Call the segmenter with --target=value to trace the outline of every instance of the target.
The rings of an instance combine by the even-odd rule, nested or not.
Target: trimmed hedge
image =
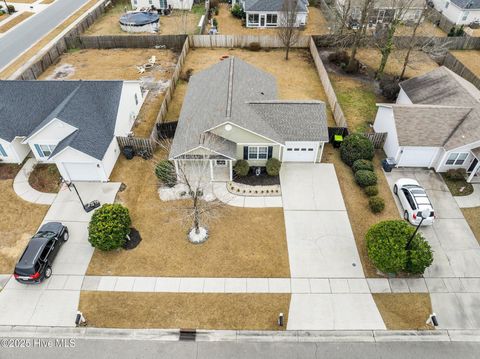
[[[163,160],[158,162],[155,168],[155,173],[158,179],[164,184],[169,187],[171,187],[175,186],[177,182],[177,178],[174,165],[171,161],[167,160]]]
[[[266,165],[266,171],[269,176],[278,176],[281,168],[281,163],[278,159],[274,158],[271,158],[267,160]]]
[[[374,156],[374,147],[370,140],[361,134],[351,134],[345,138],[340,147],[340,152],[342,161],[346,163],[347,165],[352,166],[355,161],[361,159],[372,160]]]
[[[371,160],[360,159],[358,160],[357,160],[353,163],[352,168],[353,172],[357,172],[359,170],[363,170],[374,171],[374,166]]]
[[[247,161],[245,160],[237,160],[237,161],[234,167],[234,170],[237,175],[241,177],[247,176],[249,172],[250,168],[250,167]]]
[[[356,182],[359,186],[364,187],[375,185],[377,184],[377,178],[376,174],[372,171],[364,170],[360,170],[355,173],[354,177]]]
[[[125,243],[126,237],[130,232],[131,220],[128,209],[119,204],[104,204],[94,212],[89,225],[89,237],[88,239],[92,246],[103,251],[110,251],[122,247]]]
[[[367,252],[370,259],[375,266],[381,271],[385,273],[397,273],[405,271],[412,273],[419,274],[423,273],[428,266],[433,262],[433,254],[429,244],[420,233],[417,233],[411,243],[411,249],[407,251],[406,246],[408,241],[415,231],[415,227],[410,226],[407,222],[400,220],[388,220],[377,223],[368,230],[366,236]]]
[[[466,169],[462,168],[457,168],[459,169],[450,169],[445,173],[445,177],[450,180],[455,181],[461,180],[465,180],[466,174]]]
[[[375,185],[369,185],[371,186],[366,186],[364,189],[365,194],[369,197],[375,196],[378,195],[379,191],[377,186]]]
[[[385,202],[383,198],[379,196],[373,196],[369,198],[369,206],[372,212],[375,213],[379,213],[383,211],[385,207]]]

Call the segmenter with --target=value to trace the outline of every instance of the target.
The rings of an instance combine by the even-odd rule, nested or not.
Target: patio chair
[[[148,61],[150,64],[155,65],[156,61],[156,57],[154,54]]]
[[[145,72],[145,68],[142,66],[136,66],[138,73],[143,74]]]

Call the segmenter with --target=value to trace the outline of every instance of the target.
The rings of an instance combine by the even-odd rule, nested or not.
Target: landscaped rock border
[[[263,197],[274,196],[281,196],[281,186],[279,185],[254,186],[238,183],[230,181],[231,182],[227,182],[227,191],[235,195],[242,196],[259,196]]]

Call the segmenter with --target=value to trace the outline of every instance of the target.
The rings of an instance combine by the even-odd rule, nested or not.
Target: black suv
[[[31,240],[23,253],[14,270],[14,277],[18,282],[28,284],[39,283],[45,279],[50,277],[52,273],[51,267],[56,256],[62,244],[68,240],[69,236],[67,227],[58,222],[51,222],[43,225]]]

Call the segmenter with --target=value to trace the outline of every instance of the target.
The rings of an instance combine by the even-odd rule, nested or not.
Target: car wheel
[[[407,221],[409,221],[409,218],[408,211],[404,211],[404,219]]]
[[[69,233],[67,229],[66,229],[63,235],[63,237],[62,237],[64,242],[68,241],[69,237]]]
[[[47,266],[46,270],[45,271],[45,278],[50,278],[52,274],[52,270],[50,266]]]
[[[395,184],[393,188],[393,191],[395,195],[398,195],[398,188],[396,184]]]

